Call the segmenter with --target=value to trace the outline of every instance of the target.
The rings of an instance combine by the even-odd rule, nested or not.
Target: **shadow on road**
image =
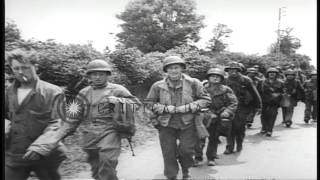
[[[255,133],[257,134],[247,135],[245,136],[245,140],[247,140],[247,143],[256,144],[258,144],[262,142],[263,141],[279,141],[279,136],[276,136],[274,135],[270,137],[266,137],[266,136],[259,133]]]
[[[317,124],[315,123],[310,123],[312,124],[308,123],[310,124],[300,123],[295,123],[295,125],[300,126],[302,128],[317,128]]]
[[[237,152],[229,155],[220,155],[220,158],[215,161],[217,162],[218,166],[231,166],[235,165],[242,164],[246,163],[246,161],[238,161],[238,158],[241,152]]]

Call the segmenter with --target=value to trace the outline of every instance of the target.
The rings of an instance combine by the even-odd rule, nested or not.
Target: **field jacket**
[[[192,78],[190,76],[183,74],[182,77],[182,104],[186,106],[190,111],[181,114],[182,121],[185,125],[190,124],[194,120],[195,114],[200,109],[208,106],[211,101],[209,94],[205,90],[202,84],[198,79]],[[153,84],[148,94],[146,99],[150,108],[154,113],[158,114],[157,119],[161,126],[167,127],[172,116],[172,114],[165,113],[166,106],[173,105],[171,101],[171,95],[169,87],[167,82],[168,78],[164,78],[164,79],[157,82]]]

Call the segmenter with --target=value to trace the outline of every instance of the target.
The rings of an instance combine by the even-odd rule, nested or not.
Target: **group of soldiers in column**
[[[303,101],[306,105],[304,122],[308,123],[311,118],[316,122],[317,116],[317,72],[311,72],[311,79],[304,82],[299,81],[295,71],[287,70],[283,77],[277,68],[269,68],[264,77],[256,67],[247,69],[247,75],[244,74],[245,68],[240,63],[232,62],[224,69],[218,67],[209,69],[206,76],[206,81],[202,82],[184,73],[187,66],[184,60],[178,56],[169,56],[164,59],[163,71],[167,74],[163,79],[154,83],[150,89],[146,98],[147,106],[152,114],[151,122],[158,130],[164,165],[164,176],[168,179],[177,179],[180,164],[182,172],[182,179],[191,179],[189,169],[193,166],[198,166],[203,159],[202,152],[208,136],[208,146],[206,152],[209,167],[216,165],[219,136],[224,136],[228,139],[224,155],[242,151],[246,127],[250,129],[255,115],[261,114],[261,134],[272,136],[273,127],[278,113],[278,108],[282,105],[284,123],[288,128],[292,123],[292,113],[298,101]],[[7,58],[15,78],[12,84],[7,87],[5,93],[6,152],[5,161],[5,179],[26,180],[32,171],[42,180],[57,180],[61,179],[58,169],[62,161],[66,159],[63,139],[72,134],[77,128],[81,129],[82,147],[87,154],[87,162],[91,165],[92,177],[98,180],[118,180],[116,169],[120,152],[122,133],[115,126],[119,111],[113,110],[120,104],[143,104],[123,86],[109,82],[109,78],[113,71],[107,61],[99,59],[91,61],[87,67],[87,78],[91,81],[90,85],[79,92],[78,99],[82,99],[80,104],[75,103],[69,106],[69,116],[62,118],[60,103],[64,93],[60,87],[39,79],[37,72],[37,58],[36,53],[22,50],[15,50],[7,54]],[[121,117],[129,118],[134,115],[134,110],[122,112]],[[205,127],[207,135],[200,135],[201,127]]]

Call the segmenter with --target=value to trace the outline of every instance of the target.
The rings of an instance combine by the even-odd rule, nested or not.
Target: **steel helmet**
[[[111,74],[112,68],[110,64],[104,60],[100,59],[95,59],[97,60],[94,60],[88,63],[87,68],[86,74],[88,74],[92,72],[101,71],[106,72]]]
[[[293,69],[288,69],[285,73],[285,75],[296,75],[296,71],[292,70]]]
[[[255,68],[248,68],[247,71],[247,73],[257,73],[257,69]]]
[[[242,70],[242,69],[239,63],[235,62],[231,62],[230,64],[229,62],[228,68],[227,66],[224,70],[227,72],[231,69],[237,69],[240,73]]]
[[[225,73],[222,69],[218,68],[211,68],[207,71],[207,75],[206,78],[208,79],[210,75],[214,75],[213,74],[221,76],[223,82],[225,75]]]
[[[166,70],[169,65],[178,64],[182,66],[183,66],[184,69],[186,69],[186,64],[184,60],[178,56],[169,56],[165,58],[164,61],[163,71],[166,72],[168,71]]]
[[[268,68],[267,73],[273,72],[278,73],[279,73],[278,69],[274,68],[270,67],[272,68]]]

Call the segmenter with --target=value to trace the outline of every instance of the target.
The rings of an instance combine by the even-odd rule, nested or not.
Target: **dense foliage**
[[[127,48],[136,47],[141,51],[145,53],[156,51],[164,52],[177,46],[191,42],[197,42],[200,38],[198,34],[200,29],[204,27],[202,21],[205,17],[196,14],[195,11],[196,6],[195,1],[191,0],[136,0],[128,3],[125,10],[116,17],[124,22],[119,26],[122,28],[122,32],[118,33],[117,36],[122,44]]]
[[[147,53],[140,51],[137,47],[127,48],[122,45],[118,45],[116,50],[112,52],[107,48],[103,53],[98,52],[90,43],[82,45],[76,44],[69,44],[67,45],[59,43],[52,39],[44,41],[40,41],[33,39],[26,40],[21,39],[20,32],[16,24],[11,21],[7,21],[5,29],[5,48],[6,52],[17,48],[32,49],[38,53],[39,61],[39,67],[38,71],[40,78],[57,85],[65,87],[67,96],[72,98],[82,88],[89,84],[85,74],[86,66],[88,62],[94,59],[106,59],[114,68],[112,81],[124,85],[137,96],[144,97],[153,83],[163,78],[165,74],[162,69],[162,62],[165,57],[169,55],[178,55],[185,59],[187,64],[186,73],[201,80],[205,78],[206,71],[211,67],[224,67],[228,62],[233,61],[242,62],[247,68],[257,64],[261,66],[261,71],[264,72],[268,67],[277,66],[284,66],[293,64],[305,71],[315,68],[309,64],[311,60],[308,56],[294,53],[276,55],[274,52],[266,55],[247,55],[242,53],[223,51],[215,51],[211,49],[200,49],[191,45],[185,44],[171,48],[163,52],[155,51]],[[6,67],[6,71],[10,74],[10,68]],[[227,28],[226,32],[231,32]]]

